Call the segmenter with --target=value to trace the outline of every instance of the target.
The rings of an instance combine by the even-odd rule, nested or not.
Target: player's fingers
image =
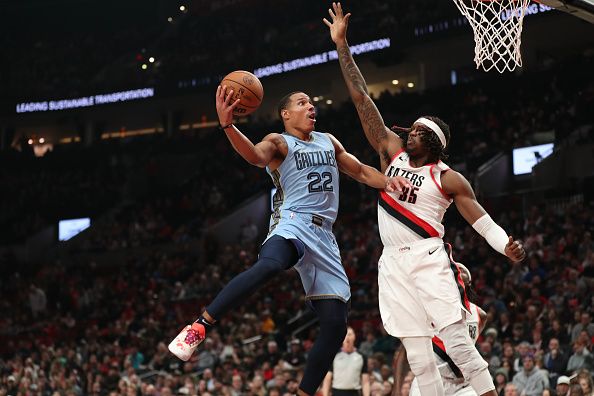
[[[329,27],[333,26],[332,25],[332,23],[331,23],[325,18],[323,18],[323,22]]]
[[[236,99],[233,103],[232,103],[230,107],[232,110],[236,108],[240,102],[241,98]]]
[[[337,15],[342,16],[343,14],[342,7],[340,2],[339,1],[336,5],[336,7]]]
[[[351,13],[347,13],[344,17],[345,22],[348,26],[348,22],[351,15]]]
[[[221,90],[221,86],[219,85],[218,85],[216,93],[216,95],[217,99],[220,95]]]
[[[333,21],[336,17],[336,16],[332,10],[333,9],[328,9],[329,14]]]
[[[232,95],[234,91],[233,90],[232,88],[228,93],[225,101],[226,104],[229,105],[232,98]]]

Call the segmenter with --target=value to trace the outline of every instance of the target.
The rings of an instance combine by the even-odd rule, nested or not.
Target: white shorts
[[[463,309],[468,309],[463,304],[468,301],[465,297],[458,268],[451,260],[441,238],[430,238],[418,242],[396,247],[385,247],[378,263],[379,307],[384,329],[394,337],[432,336],[445,327],[462,319]]]
[[[443,380],[444,390],[444,396],[478,396],[475,390],[471,387],[469,383],[465,382],[460,384],[456,384]],[[420,390],[418,384],[417,378],[414,378],[411,384],[409,396],[421,396]]]

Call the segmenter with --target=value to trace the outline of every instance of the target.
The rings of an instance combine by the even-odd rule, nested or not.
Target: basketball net
[[[481,67],[487,72],[494,68],[501,73],[514,70],[518,66],[522,66],[521,52],[520,51],[522,27],[526,9],[531,0],[453,0],[457,7],[468,20],[474,32],[475,48],[475,55],[474,59],[477,69]]]

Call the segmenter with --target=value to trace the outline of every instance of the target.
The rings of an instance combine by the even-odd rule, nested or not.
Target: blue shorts
[[[349,281],[341,261],[339,248],[332,230],[332,224],[325,220],[316,219],[317,225],[312,222],[312,215],[286,211],[282,211],[280,219],[276,223],[264,242],[274,235],[278,235],[295,243],[300,255],[300,259],[294,267],[299,274],[306,294],[306,300],[317,299],[337,299],[347,302],[351,297]]]

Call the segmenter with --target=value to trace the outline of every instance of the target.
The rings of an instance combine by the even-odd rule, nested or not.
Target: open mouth
[[[313,121],[317,120],[315,118],[315,116],[317,114],[314,113],[310,113],[308,116],[309,119]]]

